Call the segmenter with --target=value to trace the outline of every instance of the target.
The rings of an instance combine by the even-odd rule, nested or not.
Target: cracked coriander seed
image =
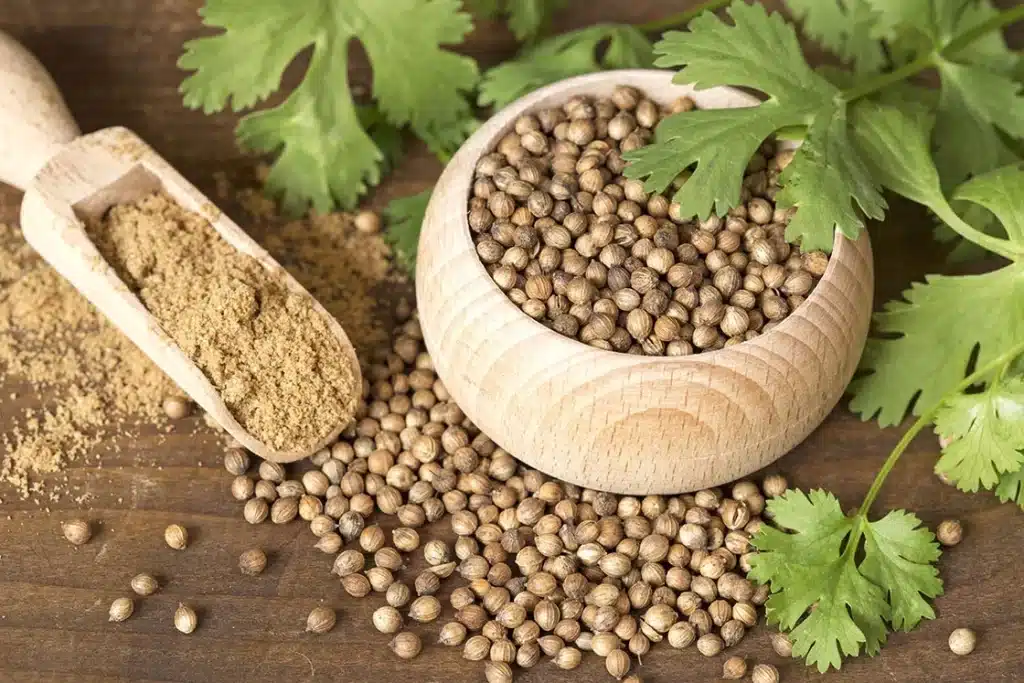
[[[117,598],[111,604],[109,610],[109,617],[108,621],[117,623],[125,621],[130,618],[134,610],[134,603],[132,599],[128,598]]]
[[[328,632],[335,626],[337,619],[335,611],[329,607],[323,606],[316,606],[309,614],[306,621],[306,632],[317,634],[323,634]]]
[[[186,548],[188,544],[188,533],[186,528],[179,524],[172,524],[167,526],[164,532],[164,538],[167,545],[173,549],[178,550],[182,550]]]
[[[138,595],[143,596],[147,596],[151,595],[157,591],[159,587],[158,581],[151,575],[144,573],[140,573],[131,579],[130,584],[133,591]]]
[[[86,521],[80,519],[76,519],[62,523],[62,532],[65,538],[71,543],[76,546],[85,545],[91,538],[92,534],[90,524]]]
[[[958,628],[951,632],[948,641],[949,649],[955,654],[959,656],[965,656],[972,653],[976,647],[977,637],[974,631],[968,628]]]

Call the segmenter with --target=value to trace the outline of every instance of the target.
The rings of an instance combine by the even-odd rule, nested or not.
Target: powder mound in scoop
[[[162,192],[111,208],[101,220],[91,222],[87,230],[101,253],[167,332],[216,387],[234,418],[257,439],[278,450],[308,449],[353,418],[360,387],[356,386],[354,369],[324,317],[317,312],[310,297],[288,290],[280,273],[274,273],[228,244],[205,218],[182,207]]]

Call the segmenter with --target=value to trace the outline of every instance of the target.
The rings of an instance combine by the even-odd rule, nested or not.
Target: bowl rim
[[[698,100],[721,96],[752,106],[759,106],[763,101],[748,92],[729,86],[716,86],[698,89],[693,83],[676,83],[671,71],[659,69],[619,69],[597,72],[563,79],[528,93],[496,112],[481,125],[460,148],[446,167],[453,173],[444,179],[447,189],[443,192],[434,192],[435,196],[445,195],[467,209],[460,214],[458,235],[454,235],[457,251],[467,250],[472,253],[471,266],[474,278],[484,278],[493,292],[500,295],[499,305],[531,324],[544,336],[544,343],[571,344],[575,352],[601,362],[676,364],[696,361],[711,362],[732,355],[741,347],[748,348],[766,343],[769,337],[785,335],[798,319],[806,317],[811,302],[818,303],[824,295],[820,285],[829,281],[842,262],[856,256],[855,243],[838,230],[834,231],[833,248],[825,272],[802,304],[770,331],[734,346],[680,356],[640,355],[598,348],[559,333],[523,312],[493,280],[478,257],[468,221],[468,208],[476,165],[480,158],[494,150],[499,139],[513,129],[516,118],[549,104],[612,84],[636,87],[648,96],[653,87],[671,88],[664,98],[650,97],[661,104],[684,95]],[[800,144],[782,140],[783,147],[796,148]],[[865,239],[868,231],[864,229],[859,239]],[[646,85],[636,85],[635,81],[645,81]]]

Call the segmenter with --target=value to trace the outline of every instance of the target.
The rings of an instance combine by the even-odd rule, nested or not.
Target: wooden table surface
[[[158,445],[154,432],[120,444],[122,451],[105,456],[103,469],[75,467],[70,478],[96,496],[85,513],[66,500],[49,507],[0,492],[0,683],[56,683],[284,681],[355,682],[374,679],[458,683],[482,680],[482,665],[462,661],[459,650],[431,646],[413,662],[401,663],[386,650],[387,637],[371,629],[368,616],[382,600],[349,598],[330,574],[330,558],[316,551],[306,524],[247,526],[227,491],[230,477],[220,466],[221,446],[213,435],[192,436],[186,427]],[[119,123],[131,127],[204,189],[212,190],[212,171],[244,164],[232,141],[233,115],[206,116],[183,109],[176,88],[182,77],[175,67],[182,41],[200,33],[196,0],[5,0],[0,3],[0,27],[26,43],[52,72],[85,131]],[[1016,595],[1021,575],[1011,555],[1024,544],[1024,516],[1015,506],[999,504],[991,494],[967,495],[939,483],[930,473],[938,451],[933,436],[919,437],[891,477],[877,506],[904,506],[916,512],[930,525],[950,516],[964,520],[966,540],[941,560],[947,594],[935,602],[939,617],[913,633],[893,635],[880,657],[855,659],[824,680],[857,682],[1024,681],[1024,601]],[[839,495],[847,507],[857,503],[901,431],[862,423],[842,406],[806,442],[777,464],[791,482],[805,488],[826,487]],[[887,223],[873,227],[878,271],[878,301],[891,297],[926,268],[941,268],[941,256],[927,235],[927,217],[897,202]],[[572,28],[602,20],[643,21],[692,4],[678,0],[572,0],[572,10],[561,14],[558,28]],[[685,683],[719,678],[722,659],[705,660],[692,649],[680,652],[664,646],[654,648],[638,671],[646,682]],[[141,570],[156,574],[165,583],[159,593],[139,603],[134,618],[120,625],[107,624],[107,608],[112,599],[125,595],[129,578]],[[378,207],[386,197],[428,187],[439,170],[436,162],[421,151],[406,161],[372,200]],[[819,675],[796,661],[783,662],[769,649],[766,629],[759,627],[737,649],[742,655],[777,664],[786,682],[817,680]],[[471,36],[466,49],[487,65],[510,54],[515,44],[501,25],[485,23]],[[609,680],[598,657],[588,656],[580,669],[565,673],[545,663],[516,677],[523,682]],[[99,532],[91,543],[76,550],[60,537],[59,523],[75,513],[99,522]],[[322,599],[338,609],[340,625],[325,636],[304,634],[305,614]],[[271,567],[259,578],[243,578],[235,568],[239,552],[256,544],[271,552]],[[971,657],[955,658],[945,646],[949,631],[967,625],[980,633],[980,646]],[[202,626],[189,638],[171,628],[171,614],[180,600],[198,607]],[[187,525],[194,536],[188,551],[175,553],[163,544],[162,528],[173,521]],[[22,404],[5,398],[20,386],[0,385],[0,428],[8,429]],[[0,220],[15,220],[20,195],[0,186]],[[354,80],[368,83],[368,68],[356,66]]]

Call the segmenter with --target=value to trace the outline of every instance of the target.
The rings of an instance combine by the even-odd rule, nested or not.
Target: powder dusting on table
[[[143,422],[169,428],[161,404],[166,396],[182,392],[141,352],[25,243],[18,228],[0,224],[0,379],[9,384],[24,383],[27,388],[0,398],[6,433],[0,435],[0,481],[24,496],[39,495],[55,500],[69,493],[62,470],[78,459],[103,464],[97,447],[115,435],[134,434]],[[361,354],[385,342],[391,324],[376,301],[400,285],[389,261],[390,250],[381,237],[357,232],[349,214],[333,213],[291,221],[278,215],[276,205],[247,182],[238,189],[219,177],[224,206],[241,204],[240,223],[339,320]],[[20,396],[27,407],[15,414],[7,407]],[[201,421],[188,421],[191,428],[206,429]]]
[[[186,209],[161,191],[111,208],[102,219],[90,222],[86,229],[101,254],[159,322],[164,330],[216,387],[232,415],[254,437],[278,450],[310,449],[337,427],[348,423],[353,416],[359,391],[352,363],[310,296],[288,289],[282,271],[273,271],[225,241],[205,218]]]

